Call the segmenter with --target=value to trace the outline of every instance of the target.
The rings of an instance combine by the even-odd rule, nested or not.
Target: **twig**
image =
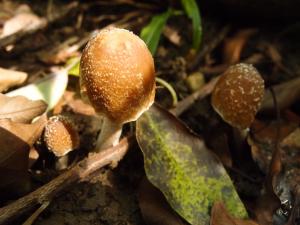
[[[202,99],[209,95],[212,91],[214,89],[215,85],[219,78],[219,76],[213,79],[202,88],[177,103],[176,107],[170,110],[171,113],[177,116],[181,114],[194,104],[194,102],[200,99]]]
[[[12,221],[22,214],[28,211],[33,209],[37,206],[45,202],[49,201],[59,193],[63,191],[67,187],[76,182],[81,182],[87,179],[89,175],[90,175],[99,169],[105,166],[113,163],[114,164],[124,157],[128,149],[130,138],[126,138],[122,139],[118,145],[114,147],[106,149],[99,153],[91,153],[88,157],[77,163],[74,167],[62,174],[52,180],[48,183],[34,191],[23,197],[4,207],[0,208],[0,224],[6,224]]]
[[[203,45],[202,49],[192,62],[188,65],[188,69],[189,71],[193,71],[197,69],[199,66],[202,59],[203,61],[203,57],[211,52],[224,40],[230,29],[230,26],[226,26],[220,31],[219,31],[217,35],[210,40],[209,43],[204,44],[206,45]]]
[[[32,225],[41,213],[49,206],[50,202],[48,201],[44,202],[30,217],[21,225]]]

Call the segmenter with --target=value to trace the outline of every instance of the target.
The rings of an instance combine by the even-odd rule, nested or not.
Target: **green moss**
[[[144,154],[145,168],[149,180],[163,192],[171,206],[184,218],[192,224],[199,225],[209,224],[210,210],[215,201],[223,201],[231,214],[237,217],[242,218],[247,217],[247,213],[235,190],[231,180],[222,165],[205,147],[202,141],[193,135],[184,130],[180,130],[174,121],[169,121],[165,118],[159,118],[160,114],[150,112],[143,115],[139,122],[139,133],[137,133],[138,140],[142,148]]]

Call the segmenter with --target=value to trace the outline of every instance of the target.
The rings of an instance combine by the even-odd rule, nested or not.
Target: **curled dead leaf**
[[[0,175],[1,179],[0,186],[0,198],[4,197],[7,198],[19,196],[29,191],[30,189],[30,178],[28,174],[29,160],[29,152],[30,148],[33,144],[40,136],[47,119],[46,115],[39,118],[35,123],[29,124],[14,122],[9,119],[0,119],[0,144],[1,148],[0,155]]]
[[[243,49],[250,37],[257,33],[257,29],[245,29],[238,31],[233,37],[229,38],[225,41],[224,52],[223,51],[224,61],[229,64],[234,64],[239,62],[240,60],[241,53]]]
[[[33,101],[21,96],[11,97],[5,96],[7,95],[0,94],[0,119],[9,119],[14,122],[27,123],[31,122],[33,118],[37,117],[38,116],[45,112],[47,105],[44,101],[41,100]]]
[[[16,33],[22,31],[32,30],[46,23],[46,19],[38,17],[37,15],[32,12],[28,5],[23,4],[18,7],[15,11],[15,15],[11,18],[6,21],[5,21],[2,32],[0,35],[0,39]]]
[[[27,73],[18,71],[10,70],[2,68],[0,68],[0,92],[5,91],[11,87],[24,83],[27,78]]]
[[[0,144],[1,148],[0,155],[0,166],[8,169],[21,170],[28,170],[28,158],[30,148],[33,144],[40,136],[43,129],[46,123],[47,119],[46,114],[45,116],[40,117],[37,121],[31,124],[27,124],[16,122],[14,122],[9,119],[0,119]]]

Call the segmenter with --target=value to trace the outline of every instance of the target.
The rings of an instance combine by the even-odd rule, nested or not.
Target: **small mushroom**
[[[44,134],[44,141],[49,151],[53,152],[55,156],[60,157],[67,155],[69,152],[79,147],[79,136],[72,123],[67,117],[61,116],[54,116],[50,118],[49,119],[45,127]]]
[[[155,93],[155,74],[153,58],[146,45],[140,38],[128,30],[117,28],[110,28],[102,30],[89,41],[82,54],[80,65],[80,84],[82,97],[88,101],[94,108],[98,115],[104,118],[100,134],[97,140],[96,147],[96,151],[116,145],[119,141],[123,124],[128,122],[137,120],[137,118],[153,104]]]
[[[258,71],[250,64],[241,63],[229,67],[221,77],[218,81],[212,94],[212,105],[215,110],[228,124],[241,130],[248,128],[252,123],[259,108],[263,99],[264,91],[264,81]]]

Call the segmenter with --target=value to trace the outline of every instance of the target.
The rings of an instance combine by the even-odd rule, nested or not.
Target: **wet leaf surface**
[[[139,198],[139,204],[144,220],[147,225],[186,225],[187,223],[183,221],[183,220],[177,213],[173,211],[162,193],[154,186],[148,181],[146,176],[141,182],[139,189],[138,200]]]
[[[172,115],[157,105],[154,105],[145,113],[141,116],[137,122],[137,140],[143,152],[146,173],[149,180],[164,193],[166,198],[174,210],[190,223],[197,225],[203,225],[208,223],[210,219],[210,209],[215,201],[224,201],[226,206],[233,215],[242,218],[247,217],[247,213],[235,190],[233,185],[223,166],[214,154],[207,149],[204,143],[200,138],[196,136]]]
[[[23,123],[27,123],[31,122],[34,118],[40,115],[46,111],[47,105],[46,103],[40,100],[34,101],[32,101],[22,96],[11,97],[5,96],[7,95],[0,94],[0,119],[11,119],[11,121]]]

